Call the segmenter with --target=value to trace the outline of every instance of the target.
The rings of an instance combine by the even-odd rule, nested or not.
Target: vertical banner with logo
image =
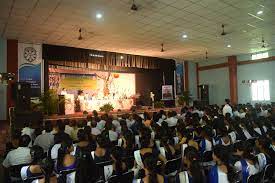
[[[19,43],[18,46],[18,59],[19,77],[19,82],[27,82],[31,84],[31,97],[36,97],[40,96],[41,92],[41,81],[42,69],[41,71],[42,65],[42,45],[40,44],[33,44]]]
[[[173,100],[173,85],[163,85],[162,88],[162,100]]]
[[[176,94],[178,95],[182,95],[184,90],[184,85],[183,80],[184,82],[183,78],[184,76],[183,73],[184,75],[183,71],[184,73],[183,69],[184,69],[183,63],[177,63],[176,66]]]

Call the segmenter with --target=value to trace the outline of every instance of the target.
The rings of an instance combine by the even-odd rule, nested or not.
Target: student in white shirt
[[[208,176],[209,182],[222,183],[228,183],[234,181],[235,175],[234,177],[234,172],[233,168],[229,165],[229,155],[228,150],[225,146],[219,145],[214,146],[213,159],[216,163],[216,165],[211,168],[209,173]]]
[[[169,112],[168,113],[168,118],[164,121],[166,121],[169,127],[173,127],[177,125],[178,118],[177,120],[175,113],[176,112],[171,111]]]
[[[225,104],[223,108],[223,114],[225,117],[226,113],[229,113],[231,117],[233,116],[232,109],[232,107],[230,105],[230,100],[229,99],[225,99]]]
[[[31,126],[29,122],[25,122],[24,125],[24,127],[21,132],[21,135],[27,135],[32,139],[30,140],[34,140],[34,131],[36,131],[29,126]]]
[[[65,131],[63,132],[67,133],[71,138],[73,130],[72,123],[72,121],[71,123],[69,119],[65,119],[64,121],[65,125]]]
[[[52,129],[52,125],[50,121],[46,121],[45,124],[45,133],[38,136],[36,138],[34,142],[34,145],[37,145],[43,148],[44,152],[47,152],[49,149],[54,143],[54,135],[51,133]]]
[[[9,152],[4,160],[2,164],[5,168],[8,168],[15,165],[18,165],[31,163],[32,159],[31,158],[30,152],[30,148],[27,147],[31,140],[29,136],[27,135],[22,135],[19,140],[19,147]]]

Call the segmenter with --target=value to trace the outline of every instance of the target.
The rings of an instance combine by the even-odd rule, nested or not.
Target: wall
[[[193,99],[193,100],[197,100],[197,90],[196,75],[196,63],[192,62],[188,62],[188,67],[189,73],[188,71],[189,85],[189,90],[191,95]]]
[[[0,73],[5,72],[7,72],[7,41],[1,38],[0,39]],[[6,120],[6,115],[7,97],[7,89],[6,85],[4,85],[0,84],[0,120]]]
[[[237,75],[238,73],[238,102],[241,103],[253,103],[251,100],[251,87],[245,84],[242,84],[242,80],[269,80],[270,86],[270,102],[275,101],[275,61],[270,61],[272,62],[266,62],[253,64],[241,65],[238,66]],[[244,54],[246,55],[241,55],[237,57],[238,61],[240,62],[251,59],[251,54]],[[269,56],[275,56],[275,50],[270,50],[269,52]]]
[[[229,75],[228,68],[218,68],[220,69],[216,69],[201,71],[199,73],[199,85],[204,84],[210,85],[209,86],[209,103],[212,104],[216,104],[221,105],[224,103],[224,99],[226,98],[230,98],[229,79]]]

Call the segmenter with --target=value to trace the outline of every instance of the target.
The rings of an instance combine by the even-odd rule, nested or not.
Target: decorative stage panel
[[[63,94],[61,95],[69,94],[74,95],[76,106],[76,111],[88,111],[97,110],[103,105],[108,103],[112,104],[115,109],[130,109],[133,104],[133,98],[136,94],[136,89],[135,74],[131,73],[119,73],[113,72],[93,71],[81,70],[73,68],[69,69],[70,68],[57,68],[49,67],[49,88],[56,90],[58,94]]]

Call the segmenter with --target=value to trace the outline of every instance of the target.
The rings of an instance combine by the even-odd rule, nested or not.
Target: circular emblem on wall
[[[36,60],[37,56],[37,54],[36,50],[32,47],[26,47],[24,50],[24,57],[27,61],[31,63]]]

